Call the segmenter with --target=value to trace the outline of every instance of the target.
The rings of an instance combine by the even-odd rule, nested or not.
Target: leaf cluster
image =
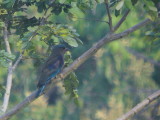
[[[6,53],[5,50],[0,50],[0,65],[2,65],[4,67],[8,67],[9,64],[8,63],[13,60],[15,59],[15,55],[11,54],[10,55],[7,51]]]
[[[150,20],[155,20],[158,16],[158,14],[157,9],[155,5],[155,1],[149,0],[139,0],[141,1],[135,0],[111,0],[110,3],[110,8],[114,9],[115,11],[115,15],[116,17],[120,15],[121,15],[122,10],[125,8],[133,10],[135,8],[136,8],[137,3],[139,2],[145,10],[147,12],[148,16],[148,18],[152,19]]]
[[[14,34],[19,36],[18,40],[14,40],[15,46],[15,50],[23,54],[23,58],[30,58],[34,59],[36,64],[40,62],[36,62],[38,61],[42,61],[48,57],[41,53],[45,53],[49,54],[51,50],[50,51],[51,46],[58,44],[68,44],[68,46],[74,47],[78,47],[78,45],[82,44],[82,42],[79,38],[79,35],[73,27],[68,25],[60,24],[56,24],[52,22],[47,20],[47,16],[45,16],[49,14],[51,15],[53,14],[58,15],[63,12],[67,14],[72,7],[71,3],[75,1],[73,1],[67,0],[63,2],[61,1],[42,0],[1,0],[0,3],[0,29],[7,25],[7,27],[9,34],[14,35]],[[78,81],[76,76],[73,72],[68,78],[69,81],[65,84],[66,92],[72,98],[72,97],[77,98],[78,95],[75,90],[76,89],[78,85]],[[3,50],[1,51],[0,52],[0,64],[8,68],[8,64],[10,60],[14,60],[15,56],[9,54]],[[32,7],[42,17],[36,16],[32,16],[28,14],[32,11]],[[72,61],[72,59],[68,57],[67,62]],[[42,24],[43,19],[44,23]]]
[[[79,105],[78,96],[78,92],[77,87],[78,89],[79,82],[75,73],[76,72],[73,72],[69,74],[65,79],[63,83],[63,87],[65,88],[65,94],[70,96],[70,99],[73,99],[76,104]],[[70,53],[67,53],[65,56],[65,66],[67,66],[73,62],[72,58]]]

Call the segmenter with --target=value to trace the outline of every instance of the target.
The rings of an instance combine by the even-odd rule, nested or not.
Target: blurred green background
[[[159,24],[153,24],[144,27],[139,30],[120,40],[109,43],[102,48],[92,57],[79,67],[75,72],[79,81],[78,93],[80,105],[79,108],[69,97],[64,94],[63,83],[58,83],[60,97],[56,101],[56,105],[48,106],[44,97],[39,98],[11,118],[11,120],[114,120],[129,110],[152,93],[160,88],[160,66],[152,63],[136,55],[140,54],[156,61],[160,61],[160,40],[158,39],[156,43],[149,41],[145,34],[146,31],[150,31],[157,25],[160,27]],[[63,12],[59,15],[51,15],[48,20],[56,23],[72,25],[77,31],[84,44],[77,47],[71,47],[71,53],[74,61],[78,57],[109,32],[109,28],[108,24],[102,21],[108,20],[106,13],[106,9],[104,4],[98,4],[94,10],[89,10],[84,13],[79,10],[73,9],[72,13],[76,12],[76,16],[74,20],[72,20]],[[13,76],[13,82],[9,104],[8,110],[20,102],[32,92],[36,89],[37,79],[37,71],[38,67],[35,67],[35,61],[32,59],[23,59],[18,66]],[[136,9],[132,9],[126,20],[117,32],[121,32],[143,20],[145,16],[145,12],[138,4]],[[131,119],[142,120],[159,120],[160,112],[153,111],[158,108],[160,109],[158,103],[154,102],[139,114]],[[4,85],[6,84],[7,68],[0,66],[0,83]],[[31,6],[28,9],[28,16],[41,16],[41,14],[37,12],[36,6]],[[9,39],[13,53],[17,54],[17,50],[14,43],[18,36],[14,35],[9,37]],[[115,17],[113,12],[112,17],[114,26],[122,16]],[[38,53],[43,53],[43,48],[40,43],[37,49]],[[0,104],[2,104],[3,96],[2,94]],[[0,46],[3,46],[2,41]]]

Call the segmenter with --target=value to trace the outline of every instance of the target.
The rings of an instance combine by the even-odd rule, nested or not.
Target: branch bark
[[[121,117],[116,120],[127,120],[131,117],[136,114],[145,107],[155,100],[160,97],[160,90],[158,90],[158,91],[149,96],[144,100],[142,102],[138,104],[132,109]]]
[[[117,34],[111,34],[107,35],[100,40],[100,41],[95,44],[87,51],[78,58],[69,66],[62,71],[56,78],[52,79],[52,82],[58,82],[65,78],[68,74],[75,70],[83,63],[94,54],[104,45],[110,42],[120,39],[137,30],[145,25],[149,24],[151,21],[148,19],[145,20],[134,26],[128,29],[121,33]],[[18,104],[8,112],[5,114],[4,115],[0,116],[0,120],[6,120],[13,116],[15,114],[20,110],[33,101],[37,98],[37,91],[38,90],[34,91],[31,95],[26,98],[20,103]]]
[[[2,112],[6,112],[7,109],[10,96],[10,94],[12,83],[12,72],[13,74],[12,65],[12,61],[9,62],[8,71],[6,85],[6,89],[3,100],[2,109],[1,108]],[[6,50],[9,54],[11,54],[10,43],[9,45],[8,36],[8,27],[7,29],[8,25],[8,23],[9,22],[5,21],[5,25],[3,29],[4,39]]]

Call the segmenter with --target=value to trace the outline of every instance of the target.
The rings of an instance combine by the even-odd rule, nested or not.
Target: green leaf
[[[52,8],[53,8],[51,12],[54,13],[56,14],[54,15],[58,15],[62,12],[63,4],[61,4],[57,2],[57,3],[54,4]]]
[[[78,44],[84,45],[83,44],[83,43],[78,37],[76,40]]]
[[[39,26],[35,26],[33,27],[29,27],[27,28],[29,31],[34,32],[38,30]]]
[[[89,4],[84,3],[80,2],[78,4],[77,2],[77,7],[84,13],[86,13],[86,10],[90,9],[90,8]]]
[[[115,0],[116,1],[112,1],[109,5],[109,7],[114,7],[112,6],[116,5],[117,1]]]
[[[51,32],[51,27],[47,25],[42,25],[44,26],[40,26],[37,31],[38,34],[47,34]]]
[[[3,3],[4,4],[6,4],[7,8],[12,8],[16,0],[4,0]]]
[[[70,95],[70,98],[73,99],[78,99],[78,95],[77,91],[78,93],[77,89],[79,82],[77,79],[77,78],[74,72],[72,72],[72,73],[68,75],[68,76],[64,81],[64,85],[63,85],[65,88],[65,93],[66,95]]]
[[[151,31],[147,31],[145,34],[145,35],[150,36],[156,35],[155,34],[155,33]]]
[[[77,21],[78,19],[77,15],[70,12],[67,13],[69,14],[67,14],[69,19],[73,21]]]
[[[0,61],[0,65],[2,65],[4,67],[8,67],[9,65],[7,61],[1,58]]]
[[[0,92],[5,91],[5,87],[1,84],[0,85],[0,91],[2,91]]]
[[[63,38],[65,39],[63,40],[71,46],[74,47],[78,47],[78,43],[77,42],[74,38],[69,37],[65,37],[67,38]]]
[[[5,50],[1,50],[0,52],[0,56],[6,58],[7,59],[14,60],[15,59],[15,55],[11,54],[10,55],[7,51],[6,53]]]
[[[7,51],[6,53],[5,50],[0,50],[0,64],[4,67],[8,67],[10,61],[15,59],[15,55],[11,54],[10,55]]]
[[[28,45],[28,40],[27,42],[23,42],[22,44],[22,48],[20,49],[25,49]]]
[[[133,6],[139,1],[137,0],[131,0]]]
[[[154,21],[158,18],[158,14],[157,13],[152,11],[148,11],[147,13],[148,13],[147,17],[151,20]]]
[[[123,0],[119,2],[116,7],[116,10],[120,10],[123,6],[124,5],[124,1]]]
[[[31,37],[33,34],[33,32],[27,32],[23,35],[25,36],[21,39],[24,41],[28,41]]]
[[[80,106],[80,103],[77,97],[75,100],[74,98],[74,103],[78,106]]]
[[[134,8],[131,1],[129,0],[125,0],[125,6],[129,9],[133,9]]]
[[[118,17],[120,15],[121,11],[122,10],[115,10],[115,16]]]
[[[152,2],[154,1],[150,1],[146,0],[144,2],[146,6],[145,10],[146,9],[148,9],[152,11],[157,12],[157,9],[154,3]]]
[[[7,10],[5,9],[0,9],[0,15],[3,15],[8,14]]]
[[[148,6],[151,11],[153,11],[157,12],[157,8],[153,6]]]

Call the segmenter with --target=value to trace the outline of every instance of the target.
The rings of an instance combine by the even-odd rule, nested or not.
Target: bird
[[[60,73],[64,65],[64,55],[68,50],[68,49],[65,45],[61,44],[53,46],[52,50],[50,55],[46,61],[43,65],[40,72],[39,80],[37,86],[38,90],[38,94],[37,94],[38,96],[42,94],[47,84],[48,85],[50,83],[52,78],[55,78],[58,73]]]

